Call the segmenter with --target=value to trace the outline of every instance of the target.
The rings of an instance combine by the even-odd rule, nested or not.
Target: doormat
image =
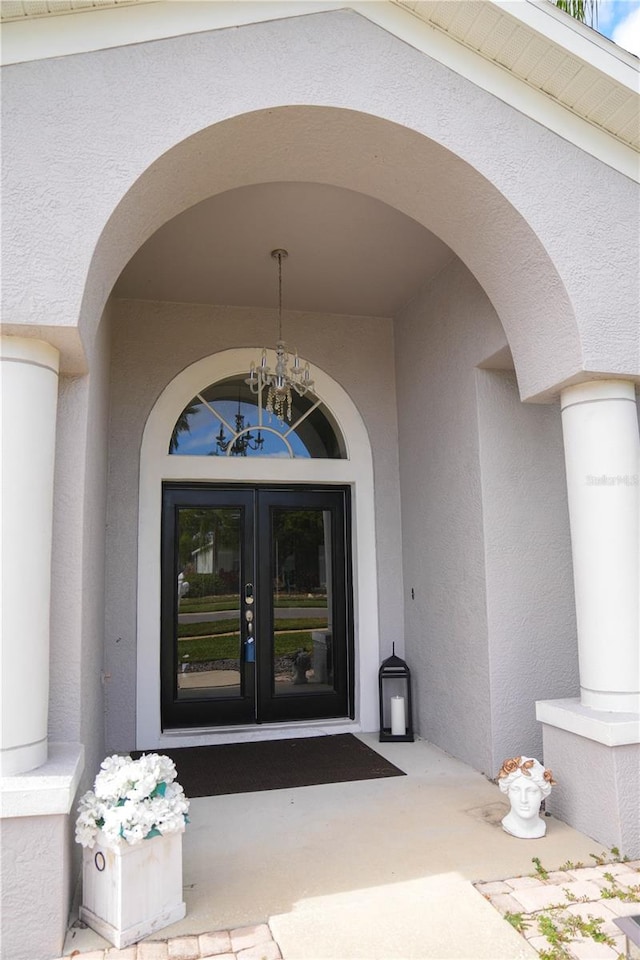
[[[178,780],[188,797],[203,797],[281,789],[322,784],[402,776],[406,774],[351,734],[339,734],[305,738],[181,748],[162,752],[175,762]],[[139,751],[131,756],[142,756]]]

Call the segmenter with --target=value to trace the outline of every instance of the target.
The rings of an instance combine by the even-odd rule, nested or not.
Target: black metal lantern
[[[380,727],[379,742],[414,741],[412,719],[411,675],[407,664],[400,658],[395,655],[395,644],[393,644],[393,655],[382,662],[379,672],[379,695]]]

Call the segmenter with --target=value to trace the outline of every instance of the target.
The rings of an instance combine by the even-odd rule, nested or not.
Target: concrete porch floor
[[[499,821],[508,808],[504,796],[485,777],[426,742],[378,744],[376,734],[360,734],[361,739],[405,771],[408,776],[191,800],[190,823],[184,836],[185,919],[153,935],[153,941],[268,923],[285,960],[429,960],[503,960],[537,957],[536,953],[471,884],[475,881],[497,880],[534,873],[532,857],[538,857],[549,871],[570,860],[589,863],[602,846],[552,817],[547,818],[547,836],[539,840],[520,841],[503,832]],[[91,930],[70,927],[63,953],[103,951],[110,945]]]

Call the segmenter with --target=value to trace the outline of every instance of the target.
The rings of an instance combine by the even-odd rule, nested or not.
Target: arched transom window
[[[169,454],[185,456],[250,456],[254,457],[346,459],[346,447],[340,430],[324,403],[309,391],[303,396],[293,395],[290,420],[283,421],[263,408],[260,394],[254,395],[242,377],[232,377],[211,385],[196,395],[184,409],[175,424],[170,440]]]

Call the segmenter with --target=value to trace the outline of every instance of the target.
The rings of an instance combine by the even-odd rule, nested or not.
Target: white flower
[[[90,848],[94,846],[98,832],[102,831],[108,843],[139,843],[151,835],[172,833],[184,829],[189,804],[180,785],[175,782],[176,772],[174,763],[167,757],[149,753],[136,760],[118,755],[114,755],[105,759],[96,778],[94,791],[88,791],[80,800],[76,825],[76,842]]]
[[[141,800],[151,795],[151,794],[158,785],[158,780],[151,774],[147,774],[139,777],[126,791],[126,797],[130,799],[137,799]]]

